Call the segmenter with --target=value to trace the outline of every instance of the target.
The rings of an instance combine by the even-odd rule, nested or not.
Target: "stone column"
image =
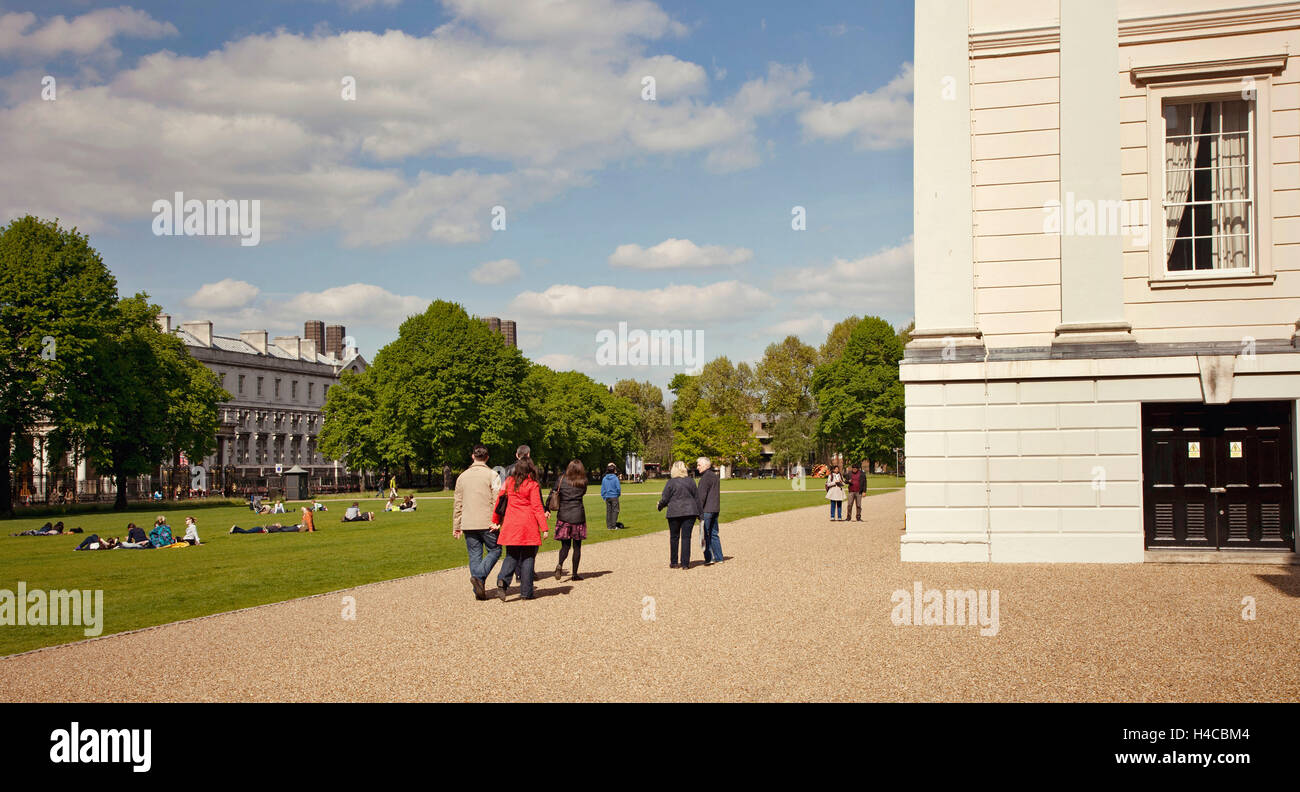
[[[1086,343],[1133,343],[1130,327],[1124,316],[1122,230],[1108,227],[1109,206],[1119,206],[1123,198],[1121,180],[1118,21],[1118,0],[1089,0],[1085,2],[1061,2],[1060,81],[1060,199],[1063,206],[1061,246],[1061,323],[1056,330],[1055,344]],[[1091,211],[1094,221],[1089,229],[1085,213]]]
[[[972,174],[970,145],[969,0],[916,0],[914,107],[914,228],[915,328],[908,350],[983,345],[975,319],[973,256]]]

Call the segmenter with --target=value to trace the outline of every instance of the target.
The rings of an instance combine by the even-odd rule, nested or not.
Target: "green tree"
[[[557,372],[536,363],[529,369],[528,384],[532,397],[531,411],[539,431],[531,437],[534,460],[549,470],[562,471],[572,459],[580,459],[589,472],[598,470],[610,461],[622,459],[626,453],[642,450],[637,435],[637,412],[631,401],[610,391],[607,387],[576,371]]]
[[[862,320],[859,316],[850,316],[836,324],[830,331],[826,340],[819,349],[819,365],[835,361],[841,357],[853,331]]]
[[[96,342],[109,329],[114,313],[116,282],[85,235],[62,229],[56,222],[25,216],[0,229],[0,515],[12,516],[12,447],[15,439],[35,436],[38,423],[63,427],[61,434],[68,435],[66,423],[73,414],[84,414],[89,397],[86,375]],[[30,457],[30,448],[22,448],[20,458]]]
[[[809,413],[813,407],[811,388],[812,375],[817,363],[817,350],[799,340],[796,336],[790,335],[781,342],[768,345],[756,371],[756,384],[760,392],[763,411],[773,418],[780,416]]]
[[[342,461],[352,470],[380,470],[387,467],[389,461],[384,454],[384,436],[395,433],[380,416],[375,380],[371,368],[361,372],[343,371],[339,382],[329,387],[323,409],[323,422],[318,438],[319,449],[327,457]]]
[[[364,379],[350,381],[329,410],[321,433],[329,438],[329,454],[361,451],[361,462],[377,466],[433,469],[447,464],[462,465],[473,445],[482,442],[499,458],[527,428],[528,413],[527,394],[523,384],[529,364],[518,350],[508,346],[482,322],[473,318],[458,304],[439,300],[431,303],[423,313],[408,317],[399,328],[398,337],[378,352]],[[361,429],[368,421],[372,428]]]
[[[668,411],[664,404],[663,390],[649,382],[639,382],[629,379],[618,381],[614,386],[614,394],[629,401],[636,411],[636,433],[645,461],[663,464],[670,463],[672,455],[672,428]]]
[[[196,462],[215,451],[219,404],[232,396],[220,387],[217,376],[192,357],[179,337],[161,332],[156,323],[160,307],[151,304],[143,293],[117,303],[115,331],[98,339],[85,378],[85,392],[94,408],[81,408],[69,418],[68,435],[83,445],[87,456],[97,467],[109,471],[117,486],[115,509],[126,510],[128,477],[147,473],[179,452]]]
[[[817,440],[816,436],[817,422],[812,415],[805,413],[792,413],[781,416],[772,426],[772,433],[773,464],[788,467],[805,460],[816,451]]]
[[[904,419],[903,387],[899,379],[898,365],[903,353],[902,344],[894,328],[878,317],[865,317],[853,330],[838,360],[818,366],[813,375],[813,392],[819,408],[818,437],[834,442],[848,461],[866,460],[881,461],[893,460],[893,448],[902,444]]]

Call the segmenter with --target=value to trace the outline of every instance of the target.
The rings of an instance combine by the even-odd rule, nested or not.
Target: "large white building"
[[[1202,558],[1239,559],[1295,550],[1297,414],[1300,361],[1300,2],[1221,0],[917,0],[915,70],[915,331],[900,370],[906,389],[907,521],[900,554],[908,561],[1049,561],[1138,562],[1196,550]]]
[[[245,480],[274,474],[277,463],[287,470],[296,464],[309,471],[311,479],[322,479],[346,468],[320,454],[317,442],[327,390],[344,371],[364,371],[369,365],[355,347],[340,347],[327,354],[317,348],[316,339],[293,336],[270,337],[265,330],[242,331],[237,338],[214,335],[211,321],[191,321],[172,328],[170,315],[159,316],[160,328],[183,339],[191,355],[219,376],[221,386],[233,397],[219,407],[220,422],[215,453],[203,461],[207,470]],[[317,321],[306,324],[309,335]]]

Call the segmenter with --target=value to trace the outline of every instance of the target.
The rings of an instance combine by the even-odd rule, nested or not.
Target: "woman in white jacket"
[[[842,508],[845,497],[844,486],[844,480],[837,466],[832,466],[826,485],[826,497],[830,502],[830,511],[831,521],[842,521]]]

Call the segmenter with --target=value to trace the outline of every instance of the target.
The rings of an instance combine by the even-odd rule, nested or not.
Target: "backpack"
[[[169,525],[163,524],[156,527],[150,531],[149,535],[150,543],[156,548],[166,547],[174,543],[174,539]]]

